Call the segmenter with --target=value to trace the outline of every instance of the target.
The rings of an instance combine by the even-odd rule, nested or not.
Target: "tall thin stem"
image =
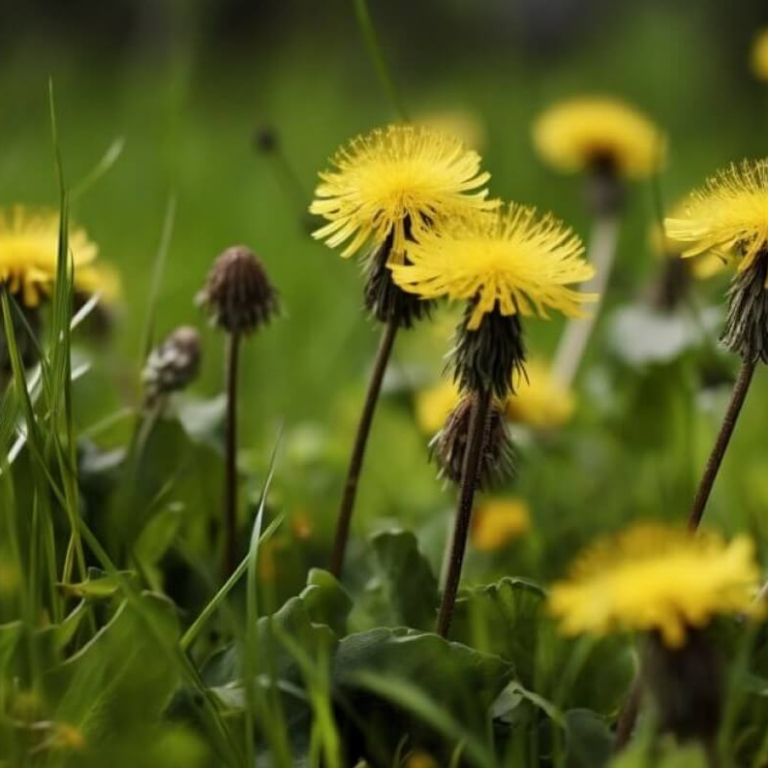
[[[703,473],[688,519],[688,528],[695,531],[699,527],[706,505],[723,459],[733,433],[752,380],[756,365],[753,361],[744,360],[739,371],[721,427]]]
[[[367,443],[384,376],[391,354],[398,328],[397,320],[389,320],[384,328],[368,387],[366,398],[359,422],[347,473],[344,491],[338,517],[330,568],[331,573],[339,578],[342,573],[352,516]]]
[[[399,117],[404,121],[408,120],[407,113],[395,87],[387,66],[377,34],[371,18],[366,0],[355,0],[355,7],[357,19],[367,48],[381,85],[386,93]]]
[[[553,373],[562,384],[569,387],[575,379],[599,314],[603,295],[608,284],[616,254],[619,232],[619,216],[599,216],[594,222],[589,249],[589,261],[594,266],[595,274],[591,281],[583,285],[582,290],[589,293],[598,293],[598,301],[592,305],[588,316],[570,320],[566,326],[557,349],[553,364]]]
[[[225,578],[233,572],[237,564],[238,543],[237,538],[237,469],[236,465],[237,449],[237,404],[239,353],[241,337],[239,333],[233,332],[228,335],[226,370],[226,381],[227,401],[226,420],[224,493],[223,502],[224,524],[224,541],[222,573]]]
[[[478,392],[472,411],[462,471],[462,477],[457,509],[448,570],[437,622],[436,633],[447,638],[453,616],[455,602],[458,590],[471,520],[474,499],[484,447],[489,410],[492,402],[492,393],[488,387]]]

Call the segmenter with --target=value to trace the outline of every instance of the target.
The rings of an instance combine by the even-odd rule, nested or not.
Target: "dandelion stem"
[[[595,270],[595,275],[592,280],[584,284],[582,290],[586,292],[599,294],[597,303],[593,305],[588,316],[570,320],[562,335],[554,358],[553,373],[564,386],[571,386],[577,374],[600,311],[603,296],[610,277],[616,253],[619,231],[619,217],[613,216],[599,216],[595,221],[590,242],[589,259]]]
[[[237,469],[236,465],[237,445],[237,384],[241,335],[235,331],[228,335],[226,370],[227,408],[226,419],[224,498],[223,506],[224,518],[224,545],[222,574],[226,578],[233,572],[237,564]]]
[[[392,80],[369,10],[366,0],[355,0],[355,7],[357,19],[369,54],[376,70],[377,75],[382,86],[400,119],[408,122],[408,116]]]
[[[737,422],[738,417],[749,389],[757,363],[748,360],[744,360],[739,371],[721,427],[703,473],[688,519],[688,526],[690,530],[696,530],[699,526],[714,483]]]
[[[622,751],[628,742],[632,734],[639,712],[642,693],[642,685],[639,676],[636,676],[634,680],[628,697],[619,715],[617,723],[615,739],[613,749],[614,753],[618,753]]]
[[[330,567],[331,573],[339,579],[342,573],[345,555],[358,484],[371,425],[378,400],[384,375],[388,365],[398,328],[397,319],[390,319],[385,325],[370,380],[348,468],[345,487],[338,518]]]
[[[482,456],[486,439],[486,427],[490,407],[492,403],[492,393],[488,387],[478,391],[472,410],[462,471],[462,477],[448,570],[437,622],[436,632],[443,637],[447,637],[453,616],[454,607],[459,585],[470,525],[474,499]]]

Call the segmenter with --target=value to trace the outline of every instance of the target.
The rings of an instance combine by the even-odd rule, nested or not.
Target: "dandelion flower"
[[[578,560],[569,579],[554,585],[550,597],[550,609],[561,621],[562,632],[569,635],[592,633],[599,636],[622,630],[653,631],[658,633],[665,645],[677,649],[685,644],[689,630],[704,627],[716,614],[731,614],[752,611],[759,577],[752,542],[743,535],[727,544],[715,534],[694,535],[686,531],[657,524],[640,524],[615,537],[596,544]]]
[[[571,316],[580,316],[582,303],[596,300],[596,296],[579,292],[569,286],[591,279],[594,269],[583,260],[584,247],[577,235],[549,215],[537,218],[535,209],[512,204],[505,211],[462,219],[444,228],[426,231],[408,250],[410,264],[391,265],[396,284],[402,289],[427,299],[445,296],[454,300],[470,300],[474,302],[468,330],[477,330],[486,314],[496,311],[504,316],[520,314],[527,316],[537,314],[546,317],[546,309],[554,309]]]
[[[747,270],[761,253],[768,251],[768,160],[745,161],[739,166],[734,164],[707,181],[704,187],[691,193],[685,205],[685,215],[667,218],[665,224],[668,237],[686,245],[681,256],[689,257],[712,252],[724,258],[735,257],[739,273]]]
[[[608,167],[619,176],[634,179],[646,178],[657,171],[664,161],[665,139],[657,127],[644,115],[627,104],[611,97],[582,97],[558,103],[543,113],[535,123],[533,129],[533,139],[535,147],[543,159],[554,167],[563,171],[571,172]]]
[[[21,206],[15,206],[9,209],[0,209],[0,284],[6,285],[12,293],[18,296],[22,304],[30,308],[38,306],[45,297],[50,294],[57,270],[59,230],[59,213],[54,211],[34,211]],[[68,247],[74,266],[74,277],[76,288],[81,275],[97,257],[97,246],[89,240],[85,230],[71,226],[68,235]]]
[[[759,32],[754,41],[752,49],[752,68],[754,73],[759,79],[768,80],[768,27]]]
[[[530,530],[530,510],[525,500],[514,498],[495,498],[487,501],[479,506],[475,512],[473,520],[471,536],[475,548],[487,552],[494,551],[502,548]]]
[[[437,385],[424,389],[417,393],[415,401],[415,410],[416,422],[420,430],[427,434],[433,434],[441,428],[449,415],[458,403],[461,394],[453,381],[443,381]]]
[[[369,240],[379,245],[391,238],[391,259],[401,262],[410,234],[418,235],[430,225],[437,224],[468,210],[490,210],[498,203],[487,200],[487,190],[483,189],[491,175],[480,170],[480,157],[476,152],[465,149],[459,140],[428,128],[394,125],[354,139],[348,146],[340,149],[331,162],[335,169],[319,174],[323,182],[318,185],[310,211],[325,218],[329,222],[314,233],[315,238],[325,240],[330,247],[344,246],[341,256],[350,258]]]
[[[526,424],[537,429],[552,429],[562,426],[568,422],[574,413],[576,404],[573,392],[556,379],[546,364],[534,359],[526,363],[526,376],[522,377],[515,390],[515,394],[508,398],[506,404],[506,416],[511,421]]]
[[[481,151],[486,143],[486,128],[480,115],[468,109],[457,108],[445,110],[428,112],[417,117],[416,123],[436,131],[457,137],[468,148]]]

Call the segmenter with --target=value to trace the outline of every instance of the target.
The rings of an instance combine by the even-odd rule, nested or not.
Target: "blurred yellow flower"
[[[525,424],[538,429],[551,429],[559,427],[567,423],[573,415],[576,403],[574,394],[569,388],[561,384],[552,374],[547,365],[533,358],[524,365],[527,376],[520,376],[516,384],[515,393],[508,397],[505,410],[508,420]]]
[[[759,79],[768,80],[768,27],[759,32],[754,41],[751,54],[752,66],[753,72]]]
[[[98,293],[102,302],[108,304],[116,302],[120,296],[122,288],[120,276],[117,270],[110,265],[98,264],[82,266],[75,274],[75,290],[88,295],[92,295]]]
[[[471,541],[476,548],[483,551],[492,551],[500,549],[530,530],[530,510],[525,500],[514,498],[498,498],[488,500],[480,505],[474,512],[471,534]]]
[[[738,263],[739,273],[749,268],[761,252],[768,248],[768,160],[744,161],[740,166],[732,165],[708,180],[703,188],[692,192],[686,202],[684,215],[666,219],[665,225],[668,236],[686,245],[682,256],[689,257],[711,252],[724,258],[733,257]]]
[[[480,152],[484,148],[486,141],[486,133],[485,126],[480,115],[467,109],[449,109],[429,112],[415,118],[418,125],[453,136],[461,140],[466,147]]]
[[[0,209],[0,284],[6,284],[26,307],[35,307],[50,293],[56,274],[58,252],[59,216],[57,211],[35,211],[19,205],[6,209]],[[83,229],[72,226],[69,230],[68,243],[70,253],[74,266],[76,283],[80,272],[96,258],[97,246],[91,242]]]
[[[415,412],[417,424],[420,430],[426,434],[435,434],[443,427],[448,416],[460,400],[459,390],[453,381],[445,380],[438,384],[418,392],[415,399]]]
[[[492,210],[499,202],[487,200],[487,190],[482,188],[491,175],[480,171],[480,157],[476,152],[466,149],[458,139],[424,127],[394,125],[357,138],[338,152],[332,160],[333,170],[320,173],[321,182],[317,188],[310,212],[324,217],[330,222],[313,233],[315,238],[324,240],[332,248],[346,243],[341,255],[349,258],[370,240],[378,244],[392,237],[391,253],[394,261],[401,261],[410,234],[417,236],[426,228],[471,210]]]
[[[666,139],[657,127],[639,111],[617,99],[609,97],[583,97],[568,100],[557,104],[545,111],[533,125],[533,139],[535,147],[543,159],[554,167],[567,172],[575,172],[606,164],[621,176],[629,178],[644,178],[656,172],[664,162],[666,150]]]
[[[649,232],[649,240],[652,251],[658,256],[664,258],[679,258],[686,248],[684,243],[670,236],[666,228],[658,223],[652,223]],[[691,275],[699,279],[707,279],[723,271],[727,263],[726,257],[713,253],[705,253],[689,261]],[[680,201],[670,209],[669,218],[680,218],[685,216],[685,206],[684,201]]]
[[[408,756],[405,762],[405,768],[439,768],[438,763],[427,753],[421,751],[417,751]]]
[[[86,745],[86,740],[82,730],[72,725],[65,723],[59,723],[54,726],[51,738],[51,747],[67,750],[82,751]]]
[[[592,633],[600,636],[622,630],[658,631],[666,645],[679,648],[685,643],[688,629],[704,627],[714,615],[752,612],[759,576],[751,540],[743,535],[727,544],[715,534],[692,534],[684,530],[659,524],[640,524],[612,538],[599,542],[578,559],[569,579],[555,584],[551,590],[549,604],[551,612],[561,620],[561,629],[566,634]]]
[[[426,231],[408,249],[409,264],[391,265],[395,283],[402,289],[426,299],[446,296],[452,300],[475,300],[474,310],[468,324],[469,330],[476,330],[487,312],[497,311],[506,316],[518,313],[529,316],[537,313],[546,318],[546,308],[556,309],[567,315],[580,316],[582,303],[596,300],[596,296],[574,290],[570,285],[588,280],[593,276],[594,268],[583,259],[584,247],[578,236],[550,215],[537,218],[535,209],[512,204],[506,210],[454,220],[443,227]]]

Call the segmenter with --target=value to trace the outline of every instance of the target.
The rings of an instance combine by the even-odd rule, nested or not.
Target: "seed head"
[[[228,248],[218,257],[209,273],[206,284],[198,296],[198,302],[208,309],[213,324],[231,333],[248,334],[256,330],[259,326],[267,324],[279,309],[277,292],[271,284],[261,261],[245,246],[239,245]]]
[[[477,395],[469,392],[460,401],[448,417],[441,431],[436,435],[431,444],[432,454],[440,469],[440,474],[457,484],[461,482],[464,459],[469,432],[472,412]],[[503,481],[512,475],[514,470],[514,451],[501,404],[494,401],[489,411],[485,428],[484,446],[480,466],[478,484],[481,489],[486,489]]]
[[[184,389],[198,376],[201,353],[199,332],[191,326],[182,326],[173,331],[163,342],[150,353],[142,375],[145,391],[147,405],[155,404],[162,396]]]

